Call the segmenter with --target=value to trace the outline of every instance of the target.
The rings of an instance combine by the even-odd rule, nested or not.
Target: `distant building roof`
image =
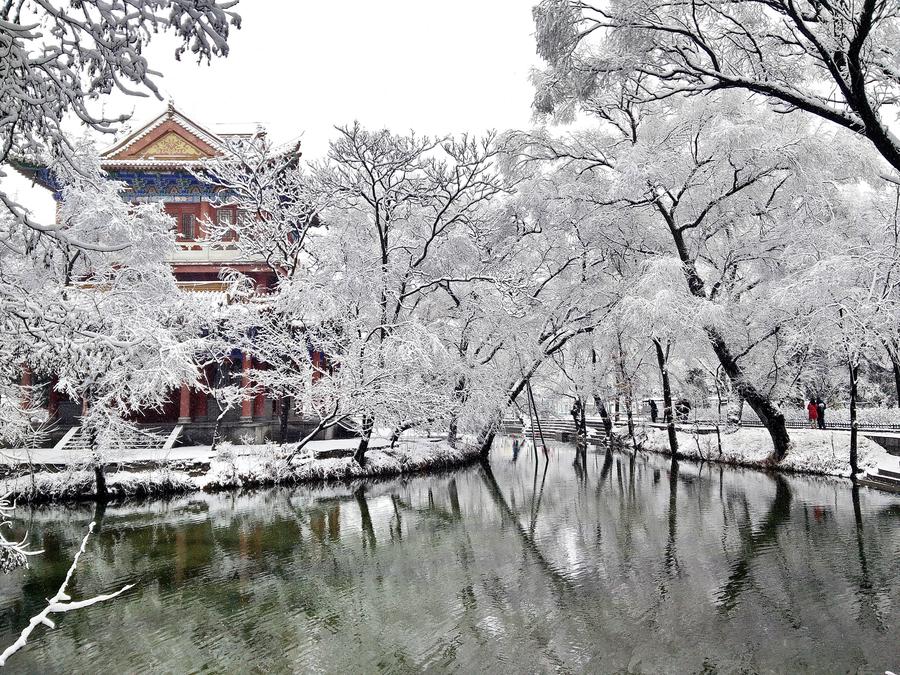
[[[134,172],[145,183],[153,173],[174,172],[187,173],[190,169],[197,168],[202,161],[222,154],[230,141],[265,136],[265,129],[257,124],[218,124],[215,132],[195,122],[170,102],[166,109],[134,131],[130,131],[101,153],[101,167],[121,180],[132,184]],[[17,170],[30,179],[55,192],[59,189],[47,167],[13,158],[12,163]],[[300,156],[299,142],[291,142],[277,151]]]
[[[164,111],[140,128],[115,143],[101,154],[103,162],[147,159],[193,161],[214,156],[220,153],[225,144],[225,139],[194,122],[170,103]]]

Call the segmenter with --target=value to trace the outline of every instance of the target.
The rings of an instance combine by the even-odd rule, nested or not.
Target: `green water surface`
[[[514,462],[510,444],[500,442],[489,470],[477,465],[444,474],[345,486],[282,488],[110,506],[98,513],[92,505],[18,508],[15,526],[46,552],[28,568],[0,577],[0,643],[5,647],[57,589],[91,519],[100,525],[70,586],[75,599],[135,583],[136,587],[114,601],[60,616],[55,630],[38,627],[26,648],[9,660],[8,671],[41,673],[222,672],[535,672],[882,672],[900,668],[900,496],[852,488],[847,481],[784,476],[685,462],[674,469],[665,457],[590,452],[582,463],[567,446],[553,448],[547,461],[526,449]]]

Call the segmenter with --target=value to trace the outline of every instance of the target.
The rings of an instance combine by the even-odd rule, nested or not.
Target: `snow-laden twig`
[[[27,566],[27,557],[44,552],[42,550],[38,551],[29,550],[27,542],[27,532],[19,541],[9,541],[2,533],[2,528],[10,526],[10,522],[7,518],[14,508],[14,504],[10,503],[9,494],[0,498],[0,535],[0,572],[7,572],[22,566]]]
[[[65,592],[71,577],[75,570],[80,557],[84,553],[87,542],[96,524],[92,521],[85,536],[59,589],[55,595],[49,599],[47,605],[41,612],[30,619],[29,623],[23,630],[17,640],[0,655],[0,666],[4,665],[9,657],[23,647],[34,628],[40,624],[45,625],[52,629],[56,624],[48,618],[51,613],[62,613],[85,607],[114,598],[133,587],[135,584],[127,584],[118,591],[110,594],[102,594],[86,600],[72,601],[71,597]]]

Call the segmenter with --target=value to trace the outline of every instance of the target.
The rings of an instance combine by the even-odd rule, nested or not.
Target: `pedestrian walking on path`
[[[816,404],[817,410],[817,421],[819,429],[826,429],[825,416],[826,404],[821,398],[817,398]]]
[[[810,428],[816,429],[817,425],[818,411],[817,405],[815,400],[810,399],[807,408],[809,424]]]

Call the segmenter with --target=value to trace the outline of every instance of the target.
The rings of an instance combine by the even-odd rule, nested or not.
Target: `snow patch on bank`
[[[0,483],[0,493],[8,495],[12,499],[22,502],[59,501],[92,499],[96,497],[95,477],[93,470],[73,469],[59,472],[44,471],[3,479]],[[106,473],[107,487],[111,499],[154,497],[186,493],[197,489],[191,477],[184,472],[162,468],[143,472],[119,471]]]
[[[783,471],[849,477],[851,473],[849,462],[850,432],[841,431],[821,431],[813,430],[791,433],[791,448],[782,462],[772,465],[770,458],[774,449],[767,430],[756,428],[741,428],[733,433],[721,433],[721,453],[717,434],[693,434],[685,432],[677,432],[680,455],[690,459],[704,460],[757,468],[776,468]],[[860,435],[858,439],[858,463],[861,471],[874,471],[880,463],[888,462],[890,455],[878,444]],[[647,429],[644,449],[663,454],[671,454],[666,429]]]
[[[199,453],[208,464],[195,464],[191,472],[162,468],[139,472],[123,470],[106,472],[107,486],[111,499],[167,496],[193,492],[287,484],[348,481],[455,467],[478,460],[479,454],[475,446],[453,448],[445,441],[420,440],[404,443],[393,449],[386,447],[368,450],[365,465],[360,465],[351,457],[316,459],[309,455],[297,456],[289,462],[294,446],[270,443],[256,446],[230,446],[225,443],[218,454]],[[71,501],[93,499],[96,495],[94,471],[74,467],[69,470],[36,472],[0,480],[0,492],[19,502]]]
[[[389,476],[421,471],[453,467],[476,460],[478,456],[477,448],[470,446],[458,449],[451,446],[445,441],[420,441],[404,443],[393,449],[387,447],[368,450],[363,466],[350,457],[317,459],[307,456],[288,463],[287,459],[291,447],[274,444],[254,446],[255,452],[249,452],[243,446],[241,455],[231,456],[226,452],[212,462],[208,473],[194,480],[199,489],[210,490],[239,487],[312,482],[345,481],[370,477]]]

